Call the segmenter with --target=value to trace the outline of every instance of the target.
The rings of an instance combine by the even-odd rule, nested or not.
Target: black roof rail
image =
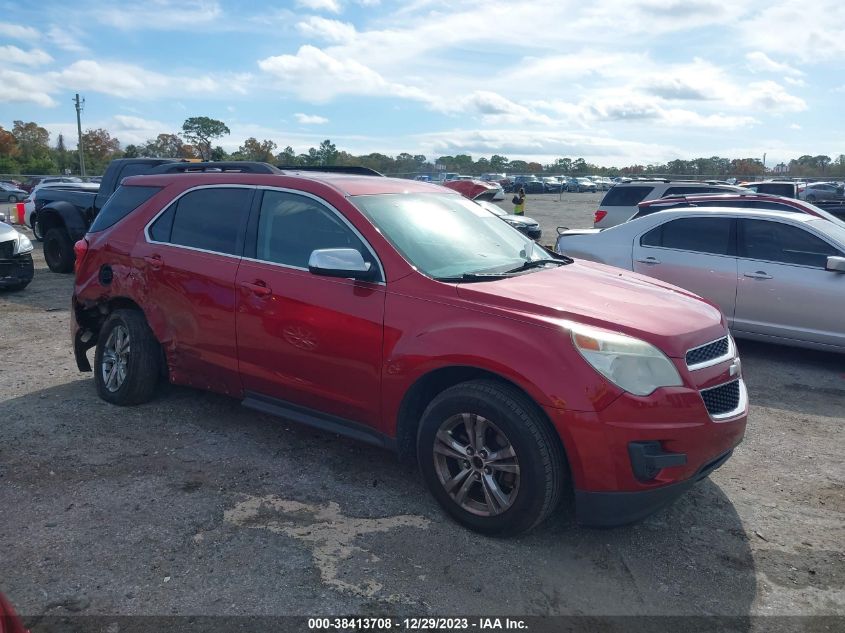
[[[370,168],[359,166],[304,166],[282,165],[277,165],[278,169],[284,171],[300,171],[317,172],[336,173],[354,175],[375,176],[384,177],[384,175]]]
[[[277,168],[267,163],[249,161],[189,162],[181,162],[169,163],[155,167],[148,173],[157,174],[217,172],[263,174],[276,174],[281,173]]]

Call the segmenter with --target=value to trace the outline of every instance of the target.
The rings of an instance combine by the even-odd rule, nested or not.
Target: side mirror
[[[349,248],[331,248],[314,250],[309,257],[308,268],[312,274],[334,277],[359,279],[360,280],[372,280],[375,276],[375,270],[371,263],[365,262],[359,251]]]
[[[826,264],[826,270],[841,273],[845,273],[845,257],[835,256],[828,256]]]

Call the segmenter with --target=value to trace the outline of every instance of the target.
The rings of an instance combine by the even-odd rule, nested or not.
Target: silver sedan
[[[555,249],[558,253],[608,264],[657,278],[695,293],[718,305],[725,315],[735,336],[845,353],[845,228],[826,220],[805,214],[744,209],[700,208],[663,211],[601,231],[596,229],[565,231],[558,237]]]

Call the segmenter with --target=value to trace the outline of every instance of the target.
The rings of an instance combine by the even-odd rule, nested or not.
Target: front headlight
[[[675,366],[660,350],[645,341],[629,336],[579,324],[572,324],[570,328],[573,344],[588,363],[606,378],[626,391],[639,396],[647,396],[660,387],[679,386],[683,384]]]
[[[31,242],[28,237],[22,234],[19,234],[14,251],[14,255],[27,253],[33,251],[33,246]]]

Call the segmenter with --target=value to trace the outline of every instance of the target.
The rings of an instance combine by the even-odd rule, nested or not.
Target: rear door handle
[[[645,264],[650,265],[660,264],[661,262],[657,258],[649,256],[649,257],[644,258],[635,260],[637,261],[637,262]]]
[[[267,286],[265,282],[258,280],[254,282],[242,282],[238,285],[259,297],[266,297],[272,295],[272,289]]]
[[[757,271],[753,273],[744,273],[745,277],[756,279],[772,279],[772,276],[763,271]]]
[[[157,254],[152,255],[144,257],[144,261],[153,269],[156,270],[160,270],[163,264],[163,260],[161,256]]]

